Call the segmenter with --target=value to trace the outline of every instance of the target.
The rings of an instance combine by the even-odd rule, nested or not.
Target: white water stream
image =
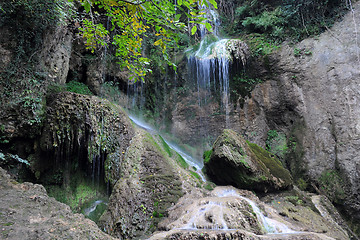
[[[173,143],[166,139],[167,138],[162,137],[168,146],[175,151],[180,154],[189,165],[196,168],[196,171],[201,178],[203,182],[207,182],[206,181],[205,177],[201,171],[203,164],[202,160],[195,159],[195,158],[191,156],[180,148],[177,144]],[[144,129],[150,133],[153,134],[159,134],[158,131],[143,120],[138,118],[133,115],[129,113],[128,114],[129,118],[138,126]]]
[[[229,68],[232,57],[227,49],[227,43],[230,39],[221,39],[218,35],[218,27],[220,23],[219,16],[217,12],[213,9],[204,7],[205,16],[211,24],[213,28],[213,33],[208,33],[205,27],[201,25],[199,26],[201,39],[198,50],[188,57],[188,65],[189,75],[193,81],[197,83],[198,97],[198,103],[200,107],[206,104],[211,96],[211,92],[219,92],[221,96],[221,110],[225,112],[226,119],[224,127],[229,128],[229,117],[230,111],[229,100],[230,96],[229,89]],[[201,94],[202,90],[206,92],[206,94]],[[191,52],[191,49],[187,50]]]

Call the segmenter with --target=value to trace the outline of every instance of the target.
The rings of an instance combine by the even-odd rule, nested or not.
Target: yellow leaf
[[[155,46],[157,46],[161,44],[162,44],[162,39],[160,39],[155,42],[154,43]]]

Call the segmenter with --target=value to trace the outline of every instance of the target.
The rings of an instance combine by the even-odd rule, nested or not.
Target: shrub
[[[75,81],[70,81],[70,82],[66,84],[67,90],[67,91],[76,93],[80,94],[89,95],[93,95],[92,93],[87,86],[83,83],[82,83]]]

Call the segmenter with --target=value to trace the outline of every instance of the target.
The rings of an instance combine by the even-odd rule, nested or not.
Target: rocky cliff
[[[319,36],[307,39],[295,45],[286,42],[274,53],[268,56],[264,65],[254,64],[255,69],[249,70],[258,72],[264,81],[255,88],[249,96],[241,97],[231,107],[229,118],[229,128],[233,129],[243,135],[250,141],[254,142],[263,147],[275,147],[281,150],[276,152],[291,172],[294,177],[295,182],[305,188],[327,194],[333,202],[337,203],[350,214],[357,222],[360,218],[359,197],[359,146],[359,112],[358,103],[360,99],[358,82],[360,78],[359,32],[357,31],[360,24],[360,3],[355,3],[352,10],[339,22]],[[171,120],[170,131],[192,145],[197,144],[204,136],[211,140],[218,136],[225,127],[225,115],[219,112],[220,107],[218,102],[211,98],[202,108],[196,102],[202,92],[188,94],[180,100],[174,103],[170,116]],[[275,132],[278,137],[271,136]]]

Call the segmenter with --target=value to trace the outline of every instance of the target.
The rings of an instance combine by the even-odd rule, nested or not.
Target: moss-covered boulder
[[[220,185],[232,185],[238,188],[247,189],[263,192],[274,191],[291,188],[292,184],[292,179],[290,173],[282,165],[280,161],[268,152],[257,145],[244,140],[244,138],[232,130],[224,130],[222,135],[219,136],[215,142],[211,151],[206,152],[204,164],[206,173],[211,180]]]

